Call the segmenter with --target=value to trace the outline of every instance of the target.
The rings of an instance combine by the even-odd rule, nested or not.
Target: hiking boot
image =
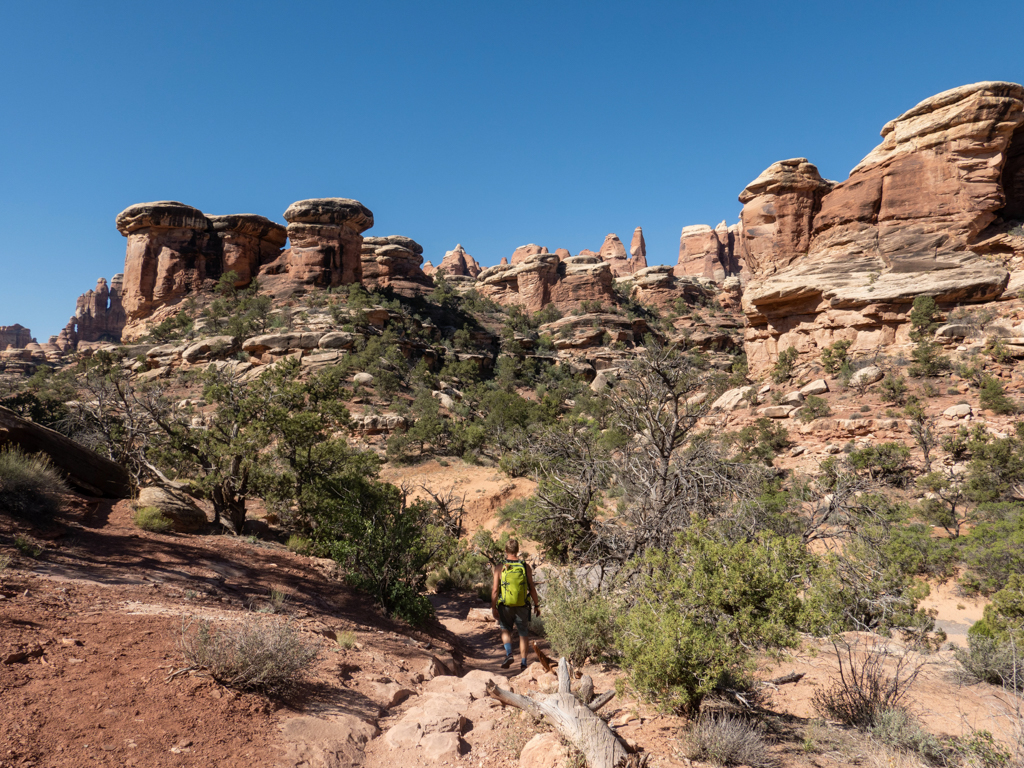
[[[514,660],[514,655],[509,653],[501,664],[502,669],[508,669],[512,664]]]
[[[527,661],[526,659],[522,659],[520,665],[520,669],[522,670],[526,670],[527,666]]]

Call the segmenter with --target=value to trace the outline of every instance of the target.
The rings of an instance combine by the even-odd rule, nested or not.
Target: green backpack
[[[527,598],[527,584],[526,569],[523,561],[506,561],[501,573],[501,584],[500,601],[502,605],[516,607],[525,605]]]

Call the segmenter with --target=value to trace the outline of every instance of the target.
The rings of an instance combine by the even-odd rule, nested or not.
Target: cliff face
[[[9,346],[18,349],[23,349],[29,344],[33,342],[30,330],[18,324],[10,326],[0,326],[0,351],[6,350]]]
[[[927,99],[883,127],[883,141],[839,184],[822,179],[814,166],[802,158],[773,164],[743,191],[741,253],[753,275],[742,296],[749,327],[746,334],[748,361],[755,372],[774,362],[780,350],[793,346],[807,353],[841,338],[853,341],[853,350],[866,350],[906,339],[906,313],[915,296],[927,293],[943,304],[989,301],[998,297],[1007,286],[1008,274],[999,261],[984,258],[991,245],[985,228],[1024,215],[1024,129],[1024,88],[1013,83],[983,82],[950,90]]]
[[[95,289],[91,289],[78,297],[75,313],[56,339],[50,339],[62,350],[77,348],[80,342],[119,342],[126,322],[126,317],[121,298],[123,287],[123,274],[119,273],[112,278],[109,288],[105,278],[99,278]]]

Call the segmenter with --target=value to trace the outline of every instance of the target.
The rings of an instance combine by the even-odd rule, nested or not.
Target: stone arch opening
[[[1024,220],[1024,122],[1013,133],[1006,151],[1006,159],[1002,175],[1002,184],[1006,202],[998,214],[1005,220]]]

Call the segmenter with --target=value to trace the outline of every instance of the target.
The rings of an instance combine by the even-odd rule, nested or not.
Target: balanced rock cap
[[[174,201],[155,201],[157,202],[140,203],[130,206],[117,215],[115,222],[118,230],[125,236],[137,230],[148,227],[169,228],[185,228],[206,229],[208,225],[206,217],[199,209]]]
[[[361,232],[371,228],[374,222],[372,212],[356,200],[341,198],[318,198],[299,201],[292,203],[283,214],[286,221],[292,223],[344,225]]]
[[[389,235],[391,236],[373,237],[364,238],[364,244],[376,246],[396,245],[407,249],[418,255],[422,255],[423,251],[423,247],[418,243],[412,239],[404,236],[396,235]]]
[[[790,191],[817,191],[828,192],[834,184],[821,177],[816,166],[804,158],[794,158],[773,163],[743,190],[739,197],[739,201],[745,204],[761,194],[777,194]]]
[[[211,227],[216,232],[236,232],[252,236],[269,242],[279,247],[283,247],[287,238],[287,231],[285,227],[260,215],[244,213],[246,214],[212,215],[207,216]]]

